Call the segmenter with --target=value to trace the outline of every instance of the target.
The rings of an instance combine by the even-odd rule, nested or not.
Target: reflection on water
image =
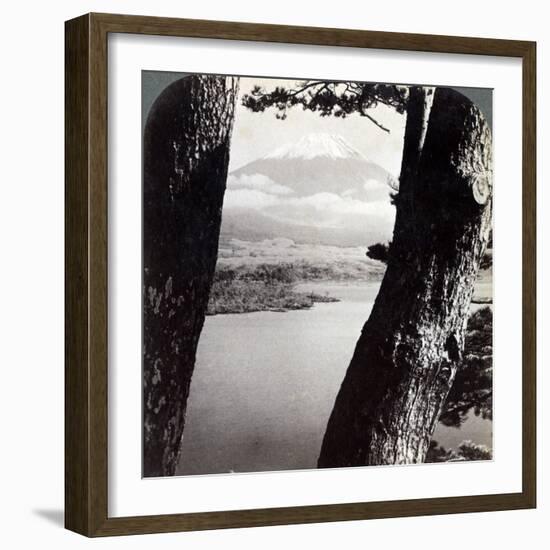
[[[265,471],[315,468],[327,421],[362,327],[370,312],[380,283],[355,283],[313,283],[301,286],[298,290],[329,294],[339,298],[342,302],[317,304],[311,309],[281,313],[267,312],[222,315],[207,317],[201,337],[190,393],[178,475],[194,474]],[[444,447],[454,447],[467,438],[491,447],[491,422],[471,416],[461,429],[439,426],[434,436]]]

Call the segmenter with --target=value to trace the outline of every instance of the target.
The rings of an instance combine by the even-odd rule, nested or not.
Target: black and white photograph
[[[365,545],[390,550],[425,550],[431,544],[449,549],[518,550],[549,538],[550,476],[540,475],[549,456],[550,378],[543,371],[550,362],[550,292],[544,293],[550,267],[550,194],[543,182],[550,136],[550,35],[543,3],[528,0],[513,6],[468,0],[455,4],[396,0],[390,4],[297,2],[94,0],[51,3],[23,0],[5,4],[3,33],[2,140],[2,363],[4,367],[1,548],[70,550],[148,550],[152,549],[325,550]]]
[[[493,200],[492,89],[409,84],[142,71],[142,419],[143,477],[157,477],[423,464],[493,460]]]

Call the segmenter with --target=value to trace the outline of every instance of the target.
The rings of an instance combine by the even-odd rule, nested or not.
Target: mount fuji
[[[237,238],[243,240],[257,240],[285,237],[297,242],[346,246],[363,246],[391,238],[394,210],[390,200],[394,178],[384,168],[368,159],[341,136],[332,134],[307,134],[296,142],[283,145],[265,155],[231,172],[229,176],[222,220],[222,238]]]
[[[310,159],[320,157],[327,157],[335,159],[354,158],[362,158],[361,154],[347,143],[340,135],[318,133],[304,136],[296,144],[286,144],[266,155],[264,158],[282,158],[293,159],[297,158]]]
[[[346,194],[369,201],[383,200],[387,199],[390,188],[387,183],[394,178],[379,165],[369,160],[338,135],[328,134],[308,134],[295,143],[283,145],[270,153],[235,170],[230,174],[235,178],[258,174],[268,177],[274,182],[288,187],[301,197],[321,192],[330,192],[342,195]]]

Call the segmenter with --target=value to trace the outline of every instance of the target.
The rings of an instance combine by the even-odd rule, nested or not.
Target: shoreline
[[[300,291],[295,288],[303,283],[299,281],[295,283],[275,283],[249,282],[245,284],[226,284],[223,289],[217,289],[216,297],[210,301],[207,312],[207,316],[231,314],[241,314],[259,312],[267,312],[282,313],[290,311],[311,309],[317,303],[331,303],[340,302],[341,300],[327,293],[321,294],[311,291]]]

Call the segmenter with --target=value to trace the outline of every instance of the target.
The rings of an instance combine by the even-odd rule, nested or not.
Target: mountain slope
[[[374,201],[387,199],[390,189],[388,182],[392,177],[384,168],[366,158],[341,137],[328,134],[309,134],[300,139],[297,143],[284,145],[269,154],[231,172],[235,187],[239,188],[239,177],[244,176],[262,175],[268,177],[275,183],[287,186],[295,192],[297,196],[305,196],[321,192],[329,192],[339,194],[346,193],[362,200]]]
[[[281,221],[254,209],[248,208],[225,209],[222,216],[221,237],[222,242],[232,239],[247,241],[260,241],[266,239],[273,239],[282,237],[290,239],[297,243],[308,244],[319,244],[348,247],[367,246],[376,242],[384,242],[389,240],[387,228],[370,227],[367,220],[362,228],[355,224],[341,228],[329,228]]]
[[[339,135],[320,133],[313,133],[302,137],[298,142],[291,144],[286,144],[276,149],[262,158],[272,159],[311,159],[321,157],[325,157],[334,159],[357,158],[365,158]]]

